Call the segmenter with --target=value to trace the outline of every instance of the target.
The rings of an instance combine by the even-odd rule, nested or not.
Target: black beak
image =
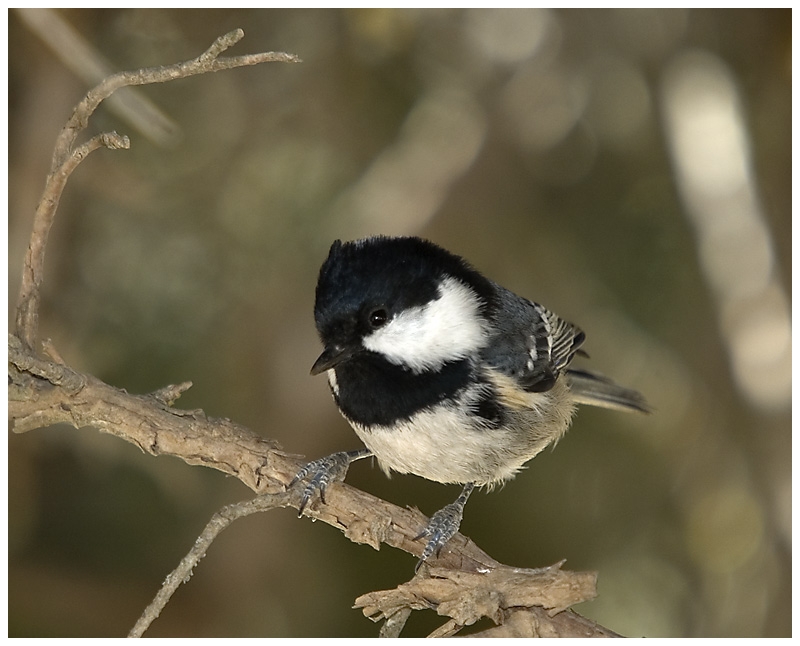
[[[310,373],[312,375],[317,375],[334,367],[342,361],[352,356],[353,350],[346,347],[334,345],[325,349],[312,366]]]

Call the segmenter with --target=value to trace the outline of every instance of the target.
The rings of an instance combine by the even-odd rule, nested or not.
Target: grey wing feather
[[[584,341],[585,335],[578,327],[560,318],[540,305],[533,303],[534,308],[538,310],[548,329],[549,349],[549,358],[555,371],[560,371],[570,363],[578,349]]]
[[[484,359],[495,368],[512,377],[528,392],[543,392],[552,388],[558,376],[571,361],[584,339],[584,333],[574,325],[560,318],[539,304],[520,297],[497,285],[500,304],[496,314],[497,333],[484,353]]]

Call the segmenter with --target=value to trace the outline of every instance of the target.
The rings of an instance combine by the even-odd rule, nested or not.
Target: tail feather
[[[571,368],[565,371],[573,397],[577,403],[618,410],[648,413],[652,412],[643,395],[634,390],[622,387],[604,376],[584,370]]]

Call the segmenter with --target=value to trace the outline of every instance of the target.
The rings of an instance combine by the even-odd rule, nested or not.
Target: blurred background
[[[13,317],[22,260],[57,133],[99,73],[179,62],[202,53],[217,36],[240,26],[247,36],[230,54],[280,50],[300,55],[303,64],[268,64],[137,89],[169,119],[132,121],[142,110],[104,104],[95,115],[86,136],[112,128],[131,137],[131,151],[96,151],[75,171],[64,194],[47,251],[41,330],[71,365],[136,394],[191,379],[195,385],[176,405],[236,420],[294,453],[315,457],[359,446],[355,436],[338,414],[323,378],[308,372],[320,349],[312,314],[316,273],[332,241],[379,233],[423,235],[460,254],[492,278],[584,328],[589,366],[645,393],[657,411],[649,417],[583,409],[566,437],[502,490],[472,496],[461,530],[499,561],[534,568],[567,559],[566,568],[599,571],[599,597],[576,610],[627,636],[676,637],[789,636],[791,599],[791,10],[120,10],[9,13],[9,322]],[[59,427],[9,436],[9,636],[123,636],[220,506],[252,495],[240,482],[173,458],[155,458],[93,429]],[[374,636],[379,628],[350,607],[358,594],[396,586],[413,575],[414,558],[385,546],[378,552],[285,509],[241,520],[223,533],[147,634],[151,636]],[[366,460],[352,467],[347,482],[401,505],[416,505],[429,514],[455,498],[459,490],[408,476],[386,477]],[[412,615],[405,634],[422,636],[443,621],[431,611]]]

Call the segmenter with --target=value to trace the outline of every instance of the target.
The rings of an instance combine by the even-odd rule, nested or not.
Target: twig
[[[299,58],[291,54],[270,52],[227,58],[217,58],[221,53],[239,41],[245,34],[239,29],[218,38],[203,54],[192,60],[172,65],[118,73],[108,77],[90,91],[78,105],[58,137],[44,191],[35,214],[30,244],[25,257],[15,319],[16,334],[27,347],[34,348],[38,330],[38,314],[46,245],[58,205],[67,180],[79,163],[90,153],[100,147],[115,149],[130,147],[129,139],[113,133],[104,133],[73,149],[78,135],[88,124],[88,120],[100,103],[121,87],[157,83],[233,68],[269,62],[299,62]]]
[[[213,516],[188,553],[174,570],[169,574],[153,600],[148,606],[129,633],[128,637],[141,637],[150,625],[159,615],[181,583],[187,583],[192,574],[194,568],[203,557],[216,537],[235,520],[252,514],[286,506],[289,500],[289,493],[283,493],[262,495],[248,501],[225,506]]]
[[[170,65],[120,72],[105,78],[102,82],[92,89],[78,105],[57,139],[53,162],[53,167],[60,165],[70,150],[78,134],[87,126],[89,118],[100,103],[121,87],[160,83],[218,71],[270,62],[301,62],[297,56],[281,52],[270,52],[224,58],[218,58],[220,54],[240,41],[244,36],[243,30],[237,29],[220,37],[203,53],[195,59]]]
[[[95,136],[70,153],[55,170],[48,175],[45,188],[35,214],[31,238],[24,262],[21,285],[16,314],[16,330],[18,337],[29,347],[33,349],[38,330],[38,315],[45,250],[49,234],[62,193],[69,177],[76,167],[92,152],[102,147],[113,149],[125,149],[130,147],[129,139],[112,132]]]
[[[112,66],[98,50],[94,47],[73,27],[64,18],[59,11],[53,9],[17,7],[15,11],[22,21],[45,43],[64,65],[74,72],[87,86],[92,87],[106,77],[114,73]],[[108,109],[151,141],[162,146],[174,143],[179,139],[180,128],[139,90],[128,88],[110,97],[108,103]]]

